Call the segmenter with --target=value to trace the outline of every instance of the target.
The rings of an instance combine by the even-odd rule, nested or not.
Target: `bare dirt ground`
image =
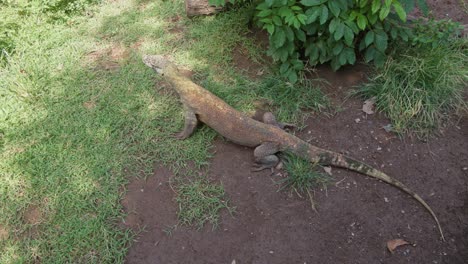
[[[317,189],[313,195],[319,212],[312,211],[309,200],[299,198],[296,194],[285,191],[278,192],[278,186],[274,183],[282,177],[267,171],[256,173],[250,171],[253,158],[253,151],[218,138],[215,143],[215,156],[210,162],[209,175],[212,180],[222,183],[232,206],[236,206],[236,213],[232,216],[224,211],[219,228],[213,231],[210,225],[201,230],[183,227],[172,228],[177,222],[177,205],[174,200],[174,194],[168,183],[169,178],[173,176],[169,170],[159,166],[154,167],[154,176],[145,181],[136,179],[129,184],[127,194],[122,203],[129,214],[123,225],[136,230],[144,228],[130,249],[127,258],[128,263],[327,263],[467,263],[468,257],[468,120],[467,116],[445,128],[442,134],[425,142],[406,136],[400,139],[382,128],[390,122],[381,114],[367,115],[361,111],[363,101],[355,98],[345,99],[347,91],[364,79],[365,73],[363,67],[353,67],[334,73],[326,69],[319,70],[318,75],[331,83],[326,91],[337,108],[342,110],[330,117],[315,115],[307,120],[307,127],[302,131],[295,133],[301,138],[321,147],[348,154],[380,169],[405,183],[424,198],[438,215],[445,232],[446,242],[441,242],[434,222],[429,213],[410,197],[388,185],[346,170],[333,169],[333,183],[325,189]],[[386,241],[400,237],[416,245],[399,247],[392,255],[386,248]],[[460,3],[454,0],[441,3],[442,12],[453,12],[455,18],[462,13],[454,5]],[[242,68],[256,69],[255,65],[244,62],[236,65]],[[447,4],[454,7],[446,11]]]

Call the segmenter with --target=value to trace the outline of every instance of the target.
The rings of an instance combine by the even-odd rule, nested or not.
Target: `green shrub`
[[[276,0],[264,0],[255,3],[256,7],[255,19],[260,27],[268,31],[270,43],[268,53],[275,61],[280,62],[280,75],[287,77],[292,83],[296,82],[298,77],[297,73],[303,69],[305,59],[310,65],[315,65],[329,62],[335,71],[345,65],[355,63],[358,51],[363,54],[366,62],[372,62],[381,67],[385,61],[388,44],[391,39],[408,41],[411,33],[409,28],[402,26],[402,22],[406,21],[406,13],[415,7],[415,0]],[[418,6],[427,13],[427,6],[424,0],[418,0]],[[215,4],[225,4],[220,0],[210,0]]]

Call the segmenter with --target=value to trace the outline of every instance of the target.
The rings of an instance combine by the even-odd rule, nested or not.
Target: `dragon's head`
[[[158,73],[162,75],[164,75],[166,71],[167,68],[171,67],[175,67],[170,61],[168,57],[167,56],[159,55],[143,55],[143,61],[146,65],[154,70]]]

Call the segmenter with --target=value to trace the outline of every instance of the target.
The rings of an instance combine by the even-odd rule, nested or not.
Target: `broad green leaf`
[[[385,7],[390,8],[391,4],[392,4],[392,0],[384,0]]]
[[[292,42],[293,40],[294,42],[294,34],[293,30],[289,27],[285,27],[285,34],[288,40]]]
[[[289,63],[282,63],[280,67],[280,73],[282,74],[287,73],[285,72],[289,69],[290,65]]]
[[[292,25],[293,25],[296,20],[297,20],[295,16],[287,16],[285,19],[285,20],[287,23],[287,24],[291,26]]]
[[[375,35],[373,31],[369,31],[369,33],[368,31],[365,37],[365,43],[366,47],[367,47],[374,42],[374,35]]]
[[[357,24],[360,29],[363,30],[366,28],[367,24],[367,19],[364,15],[360,14],[357,17]]]
[[[288,76],[288,80],[293,84],[297,82],[298,77],[296,71],[292,70],[289,74]]]
[[[329,24],[329,31],[332,35],[334,33],[336,29],[340,22],[340,20],[336,18],[334,18]]]
[[[379,13],[379,19],[382,21],[387,17],[390,12],[391,8],[390,10],[390,7],[388,7],[384,6],[384,8],[383,6]]]
[[[350,46],[351,46],[354,38],[354,34],[352,30],[349,27],[345,26],[344,31],[344,35],[345,43]]]
[[[328,61],[329,59],[329,57],[326,52],[321,52],[319,56],[319,60],[320,64],[322,64]]]
[[[269,9],[269,6],[264,2],[260,4],[255,8],[258,10],[264,10]]]
[[[267,29],[268,33],[271,35],[274,33],[275,29],[274,25],[270,24],[266,24],[265,23],[264,28]]]
[[[354,64],[356,60],[356,56],[354,50],[350,48],[346,48],[343,52],[346,54],[346,58],[348,62],[348,63],[353,65]]]
[[[339,54],[340,54],[340,53],[343,49],[344,47],[343,42],[338,42],[335,46],[332,51],[335,56]]]
[[[319,7],[312,7],[307,10],[305,14],[307,17],[306,24],[310,24],[316,21],[319,16],[321,12],[321,8]]]
[[[307,24],[306,23],[307,16],[303,14],[299,14],[296,16],[298,21],[303,25]]]
[[[376,51],[374,55],[374,64],[378,67],[382,67],[385,63],[386,59],[386,55],[384,53],[377,51]]]
[[[378,15],[376,14],[371,14],[367,16],[368,20],[369,21],[371,25],[373,25],[377,22],[378,18]]]
[[[345,65],[347,60],[347,56],[345,50],[344,50],[339,54],[338,58],[338,62],[339,60],[340,65]]]
[[[272,14],[272,10],[270,9],[266,9],[268,10],[263,10],[258,13],[257,16],[258,17],[266,17]]]
[[[322,25],[327,21],[328,17],[328,9],[326,5],[322,5],[320,17],[320,24]]]
[[[395,11],[401,20],[405,22],[406,20],[406,13],[404,9],[400,3],[399,2],[395,2],[394,1],[393,6],[395,10]]]
[[[310,50],[309,58],[312,65],[313,65],[317,64],[319,56],[319,51],[317,47],[313,47],[313,44],[312,47]]]
[[[297,71],[300,71],[304,69],[304,65],[302,61],[300,60],[295,60],[293,63],[293,69]]]
[[[363,51],[366,47],[365,41],[366,40],[362,39],[361,40],[359,43],[359,51]]]
[[[297,18],[295,20],[294,18],[293,25],[296,29],[299,29],[301,25],[301,24]]]
[[[302,0],[299,2],[305,6],[315,6],[320,5],[328,1],[329,0]]]
[[[368,2],[368,0],[360,0],[359,2],[359,6],[360,8],[364,8]]]
[[[333,15],[336,17],[338,17],[340,13],[340,7],[337,1],[329,1],[328,3],[328,7]]]
[[[286,48],[282,48],[277,51],[280,51],[280,61],[282,62],[286,62],[288,58],[289,53],[288,52]]]
[[[371,12],[374,14],[377,13],[381,6],[381,0],[373,0],[371,8]]]
[[[290,9],[296,11],[302,11],[302,8],[298,6],[294,6],[296,5],[292,6],[291,5]]]
[[[365,53],[365,59],[366,63],[367,63],[373,60],[375,56],[376,50],[375,48],[371,46],[371,47],[368,48]]]
[[[277,48],[282,47],[286,40],[286,36],[284,31],[281,27],[277,27],[274,33],[271,37],[271,41],[272,40],[275,47]]]
[[[265,0],[266,5],[269,7],[271,7],[273,4],[274,0]]]
[[[338,59],[336,57],[332,59],[330,63],[331,66],[333,71],[337,71],[341,66],[339,63]]]
[[[358,34],[360,31],[357,25],[354,21],[351,21],[347,20],[346,22],[345,20],[345,24],[355,33],[353,34]]]
[[[306,36],[304,32],[305,31],[300,30],[302,29],[298,29],[296,30],[295,31],[296,35],[297,39],[298,39],[303,42],[307,41],[306,40]]]
[[[280,17],[278,16],[273,16],[272,20],[275,25],[280,26],[282,25],[282,21]]]
[[[379,51],[383,52],[387,49],[388,41],[388,37],[386,33],[385,32],[381,32],[375,35],[375,41],[374,39],[375,46]]]
[[[308,35],[315,35],[317,32],[319,27],[320,26],[315,23],[311,24],[307,24],[307,25],[303,27]]]
[[[343,36],[344,35],[345,25],[343,23],[339,23],[334,33],[334,38],[336,41],[340,40]]]
[[[277,13],[282,17],[288,18],[289,17],[294,16],[294,14],[287,6],[283,6],[280,8],[279,9]]]

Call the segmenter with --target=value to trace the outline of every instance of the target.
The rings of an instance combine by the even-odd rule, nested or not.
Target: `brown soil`
[[[454,21],[460,22],[462,24],[468,24],[468,3],[464,0],[426,0],[428,4],[429,8],[432,12],[430,13],[437,19],[450,19]],[[420,14],[418,11],[416,14]]]
[[[91,65],[96,69],[100,70],[113,71],[117,70],[122,62],[128,58],[130,54],[129,50],[122,46],[123,45],[115,44],[108,48],[95,50],[86,55],[86,62]],[[138,49],[140,42],[138,42],[131,48]]]
[[[424,142],[407,136],[400,138],[382,128],[390,122],[382,114],[366,115],[361,111],[363,101],[355,98],[345,99],[351,86],[363,80],[365,73],[363,67],[353,67],[334,73],[327,69],[319,69],[318,74],[329,81],[330,85],[326,90],[339,112],[330,118],[320,115],[313,116],[306,121],[307,127],[296,135],[315,145],[350,155],[384,171],[403,182],[426,200],[438,215],[445,233],[447,242],[441,242],[433,219],[423,207],[407,195],[388,185],[346,170],[332,169],[333,183],[326,188],[315,190],[314,197],[318,212],[313,212],[309,201],[287,191],[278,192],[278,187],[275,183],[280,177],[277,170],[274,174],[266,171],[255,173],[250,172],[253,158],[253,150],[219,139],[215,140],[214,158],[210,161],[209,175],[211,179],[222,183],[232,206],[236,206],[236,213],[232,216],[223,211],[219,228],[213,231],[210,225],[201,230],[185,227],[177,227],[177,205],[174,200],[174,194],[168,183],[172,173],[164,167],[155,166],[154,175],[147,180],[134,179],[129,185],[127,193],[122,203],[128,215],[123,226],[141,231],[129,251],[125,262],[133,263],[336,263],[465,263],[468,258],[468,118],[464,117],[457,123],[446,128],[441,135]],[[399,247],[392,255],[386,248],[386,242],[399,237],[416,245]],[[256,67],[244,62],[239,67]]]

